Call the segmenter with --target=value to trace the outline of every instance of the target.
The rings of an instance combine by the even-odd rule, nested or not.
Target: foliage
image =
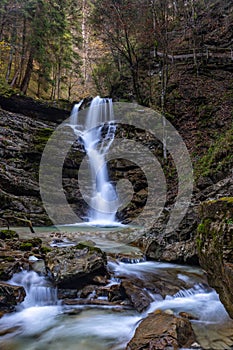
[[[8,84],[4,81],[0,79],[0,95],[2,95],[6,97],[9,97],[15,94],[19,93],[19,90],[15,88],[13,88]]]
[[[3,79],[13,87],[18,86],[23,93],[27,92],[33,73],[37,81],[37,96],[40,97],[43,91],[50,91],[53,99],[60,99],[60,94],[63,88],[67,88],[63,82],[64,78],[71,72],[75,69],[80,66],[79,57],[76,51],[80,40],[79,35],[79,24],[77,11],[69,12],[77,6],[77,0],[62,1],[51,0],[11,0],[1,2],[0,9],[0,56],[1,78]]]

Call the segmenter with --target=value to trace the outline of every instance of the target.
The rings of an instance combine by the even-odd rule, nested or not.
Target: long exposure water
[[[108,170],[105,158],[114,139],[116,127],[114,123],[114,119],[113,104],[111,98],[101,98],[97,95],[92,101],[87,113],[84,125],[80,125],[78,115],[82,101],[73,107],[70,119],[70,125],[76,134],[77,140],[81,140],[89,160],[89,167],[88,171],[90,175],[90,186],[92,190],[90,197],[90,209],[88,215],[88,219],[91,224],[104,226],[109,225],[116,225],[116,221],[115,217],[118,206],[117,205],[117,195],[114,187],[109,179]]]
[[[171,274],[172,278],[177,278],[183,281],[190,281],[194,286],[186,290],[181,290],[173,296],[166,295],[165,299],[154,294],[153,300],[148,309],[142,315],[133,310],[124,309],[120,306],[99,306],[87,305],[83,306],[77,305],[64,305],[56,299],[56,292],[44,277],[38,275],[32,271],[28,272],[23,271],[13,277],[10,283],[24,285],[27,292],[27,297],[14,313],[6,315],[1,319],[0,326],[0,348],[4,350],[62,350],[66,349],[73,350],[123,350],[132,336],[140,320],[149,313],[158,309],[162,310],[171,309],[176,315],[183,310],[192,314],[199,320],[192,321],[193,327],[197,335],[197,339],[204,349],[230,349],[230,345],[233,344],[233,322],[228,316],[216,293],[205,284],[202,271],[198,268],[153,262],[144,262],[132,264],[111,261],[108,268],[113,274],[112,283],[119,283],[120,276],[133,276],[141,279],[145,279],[160,275]]]

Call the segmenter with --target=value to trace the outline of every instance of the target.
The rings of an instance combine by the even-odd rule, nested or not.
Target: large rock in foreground
[[[98,284],[98,276],[103,276],[107,275],[106,262],[106,255],[99,248],[85,245],[84,244],[80,244],[74,247],[70,247],[55,249],[51,252],[47,254],[46,259],[46,265],[54,280],[56,284],[59,288],[63,288],[80,289],[89,284]]]
[[[201,267],[206,270],[209,284],[216,290],[219,295],[220,299],[231,317],[233,318],[233,239],[233,198],[231,197],[210,201],[202,203],[200,207],[200,214],[201,222],[198,227],[198,235],[196,241],[198,249],[199,258]]]
[[[176,350],[185,347],[189,348],[195,340],[195,336],[191,324],[188,319],[177,317],[164,312],[158,311],[151,314],[141,322],[139,326],[136,330],[134,336],[128,344],[126,350],[154,350],[171,349]]]

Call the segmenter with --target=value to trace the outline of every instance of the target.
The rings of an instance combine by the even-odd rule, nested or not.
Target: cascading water
[[[34,271],[22,271],[22,272],[15,274],[9,283],[13,285],[22,285],[25,289],[26,293],[26,297],[24,301],[21,305],[26,308],[34,306],[54,305],[57,304],[57,291],[45,277],[39,275]]]
[[[110,261],[108,266],[114,277],[112,284],[119,284],[122,278],[139,279],[143,282],[150,281],[169,272],[171,281],[175,278],[181,279],[188,278],[193,288],[183,290],[172,296],[168,294],[164,299],[155,294],[151,293],[153,300],[148,309],[142,314],[130,309],[121,309],[121,312],[115,310],[116,306],[113,302],[113,309],[109,306],[93,307],[82,305],[64,305],[60,303],[54,305],[52,289],[45,277],[39,275],[32,271],[23,271],[14,275],[10,283],[13,284],[24,285],[27,295],[22,308],[18,308],[17,312],[5,315],[1,318],[0,327],[0,349],[30,350],[34,349],[59,350],[67,349],[72,350],[105,350],[109,349],[122,350],[126,348],[127,342],[131,339],[140,320],[156,310],[164,310],[171,309],[177,315],[182,311],[191,313],[198,319],[192,321],[192,325],[197,335],[197,340],[201,345],[203,349],[230,350],[233,342],[232,320],[230,320],[216,293],[204,284],[200,284],[203,274],[199,268],[152,262],[145,262],[134,264],[128,264]],[[34,289],[39,289],[36,297]]]
[[[115,204],[117,200],[117,195],[114,187],[110,181],[106,161],[106,156],[114,139],[116,128],[114,122],[114,116],[112,100],[108,98],[101,98],[97,95],[92,101],[86,117],[85,125],[78,125],[78,112],[82,102],[74,106],[74,107],[71,113],[70,124],[76,135],[78,141],[81,138],[87,155],[89,160],[89,165],[91,177],[91,189],[92,187],[90,204],[91,208],[88,214],[88,222],[94,225],[107,226],[116,225],[116,215],[117,207]]]

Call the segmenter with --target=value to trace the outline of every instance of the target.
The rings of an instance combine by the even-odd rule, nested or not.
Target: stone
[[[9,285],[11,284],[1,282],[0,285],[0,310],[5,312],[9,312],[14,310],[15,306],[19,303],[23,302],[24,299],[26,295],[26,293],[23,287],[21,286]]]
[[[233,296],[232,292],[233,288],[233,213],[233,197],[225,197],[220,199],[205,202],[201,204],[199,210],[200,222],[196,239],[196,243],[201,267],[206,271],[209,284],[216,290],[221,300],[232,319],[233,317]]]
[[[123,294],[125,294],[132,304],[135,309],[139,312],[141,312],[147,309],[152,301],[153,300],[147,291],[137,286],[130,281],[129,280],[125,280],[121,282],[121,287],[123,291]]]
[[[149,314],[140,324],[137,328],[133,337],[127,345],[126,350],[163,350],[168,349],[177,350],[183,348],[188,348],[195,342],[195,337],[190,321],[184,318],[177,317],[157,310],[157,312]]]
[[[80,294],[80,298],[88,298],[91,294],[95,293],[96,287],[95,285],[88,285],[86,286],[81,290]]]
[[[179,315],[181,317],[186,318],[190,320],[197,320],[199,319],[195,316],[187,312],[180,312]]]
[[[48,270],[48,273],[58,287],[58,288],[71,289],[75,289],[80,290],[85,286],[89,284],[101,284],[101,281],[98,282],[98,279],[95,279],[95,276],[104,276],[108,274],[106,267],[106,255],[99,248],[83,245],[85,244],[80,244],[73,247],[69,247],[59,248],[54,249],[46,255],[46,266]]]
[[[21,271],[21,264],[17,261],[9,261],[3,260],[5,261],[0,261],[0,279],[4,281],[11,279],[14,273],[17,273]],[[13,253],[9,253],[11,254]],[[8,255],[10,256],[12,255]]]

